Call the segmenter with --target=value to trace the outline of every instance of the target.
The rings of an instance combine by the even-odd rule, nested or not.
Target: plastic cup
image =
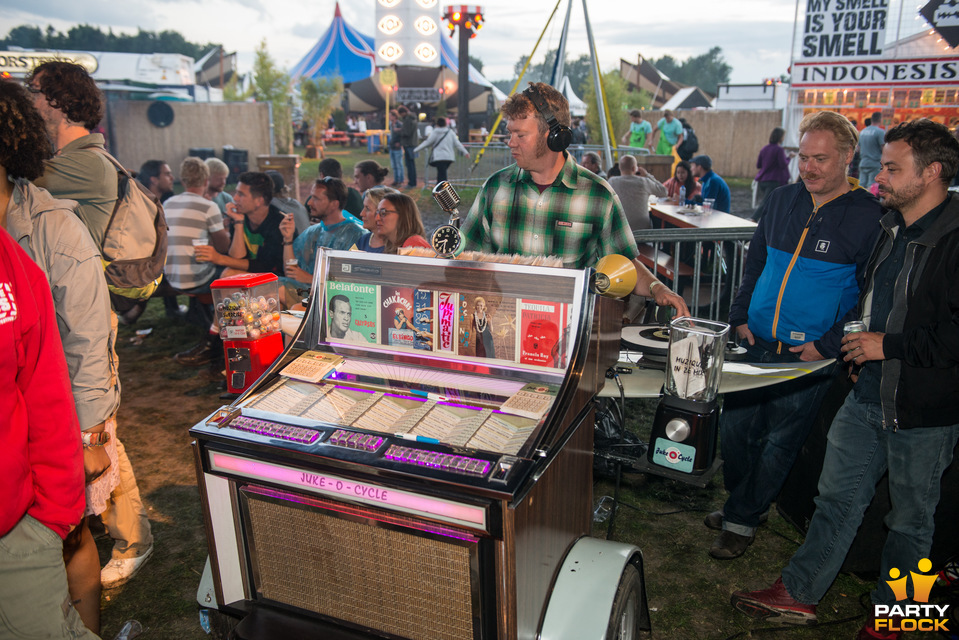
[[[711,198],[703,199],[703,213],[706,215],[712,213],[715,202],[715,199]]]
[[[194,248],[201,246],[209,246],[209,240],[202,238],[192,238],[192,244]],[[194,254],[194,259],[198,262],[203,262],[200,260]]]

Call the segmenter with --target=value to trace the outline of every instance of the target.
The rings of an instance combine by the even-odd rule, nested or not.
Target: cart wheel
[[[642,602],[642,581],[638,570],[632,564],[628,564],[624,569],[613,601],[612,612],[606,634],[606,640],[631,640],[640,637],[640,609]]]

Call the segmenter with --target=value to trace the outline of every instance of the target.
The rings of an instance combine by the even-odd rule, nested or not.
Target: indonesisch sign
[[[873,57],[881,55],[885,39],[885,31],[888,13],[888,0],[807,0],[802,46],[802,57],[808,59],[812,58],[825,59],[864,57]]]
[[[95,72],[98,67],[98,59],[91,54],[80,52],[0,51],[0,73],[23,74],[29,73],[38,65],[51,61],[61,61],[72,62],[83,67],[91,74]]]
[[[819,63],[797,62],[792,67],[791,86],[796,87],[827,86],[840,85],[850,87],[910,85],[954,85],[959,83],[959,59],[952,57],[917,59],[893,59],[861,60],[846,62],[825,62]]]

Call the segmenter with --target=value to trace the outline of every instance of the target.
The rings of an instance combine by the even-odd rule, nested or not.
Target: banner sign
[[[920,10],[920,14],[926,19],[951,47],[959,46],[959,0],[932,0]]]
[[[828,59],[866,57],[874,57],[882,54],[888,13],[888,0],[807,0],[802,46],[802,58]]]
[[[47,51],[43,52],[31,51],[0,51],[0,73],[21,74],[25,75],[31,72],[36,66],[49,61],[62,61],[75,63],[83,67],[91,74],[98,69],[98,59],[89,53],[81,52],[65,52]]]
[[[887,59],[817,63],[797,62],[792,66],[791,87],[829,86],[858,87],[871,86],[920,85],[924,86],[937,85],[956,85],[959,81],[959,57],[950,57],[919,59]]]
[[[400,102],[422,102],[427,103],[438,102],[442,96],[439,89],[431,87],[427,88],[415,88],[411,87],[405,88],[401,87],[396,90],[396,99]]]

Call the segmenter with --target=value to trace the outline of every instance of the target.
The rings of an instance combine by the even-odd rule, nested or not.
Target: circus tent
[[[337,2],[332,24],[307,54],[293,68],[290,75],[295,79],[303,77],[311,78],[341,76],[347,89],[347,110],[360,112],[384,109],[387,92],[377,79],[373,38],[361,33],[344,20]],[[458,54],[446,37],[442,38],[441,67],[435,68],[401,66],[396,68],[399,88],[440,88],[448,105],[453,107],[457,104]],[[469,111],[474,114],[487,112],[506,99],[506,95],[490,83],[474,66],[469,66],[470,93]]]
[[[357,31],[344,20],[337,2],[332,23],[310,51],[294,66],[290,73],[293,79],[304,77],[311,78],[341,76],[345,85],[372,76],[375,72],[375,64],[374,39]]]

